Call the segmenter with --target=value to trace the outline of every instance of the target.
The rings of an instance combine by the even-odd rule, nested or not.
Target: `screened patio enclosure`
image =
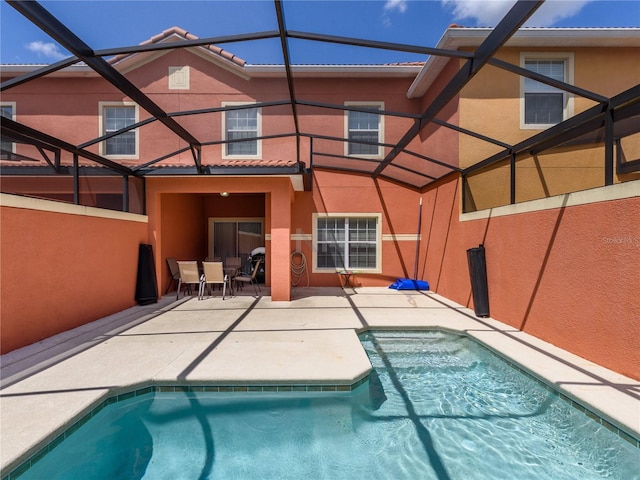
[[[490,29],[445,24],[435,33],[425,28],[405,38],[401,29],[374,28],[386,3],[283,1],[86,2],[2,2],[1,45],[21,42],[21,30],[56,48],[66,56],[51,64],[1,64],[0,209],[2,213],[2,353],[19,348],[134,306],[139,244],[152,245],[158,292],[165,292],[171,279],[166,260],[201,261],[209,257],[243,256],[264,244],[267,267],[263,296],[280,307],[298,292],[291,253],[304,253],[311,288],[341,288],[341,269],[357,269],[354,286],[386,288],[399,278],[417,277],[429,282],[433,293],[469,308],[473,305],[466,252],[481,243],[485,246],[492,318],[627,375],[636,375],[638,263],[637,233],[640,175],[640,28],[526,28],[526,24],[542,12],[543,2],[519,1]],[[410,16],[420,9],[420,19],[438,17],[441,2],[407,2]],[[174,6],[173,16],[159,24],[153,15]],[[318,21],[328,4],[334,21],[321,27]],[[560,57],[566,64],[562,75],[554,67]],[[338,292],[356,301],[358,291]],[[354,13],[350,18],[339,6],[347,4]]]
[[[519,0],[477,47],[451,50],[430,45],[394,43],[381,34],[378,38],[353,38],[348,29],[329,34],[305,29],[291,21],[286,11],[302,8],[300,2],[277,1],[260,3],[261,22],[246,22],[265,29],[257,31],[235,31],[219,22],[210,23],[210,29],[169,41],[152,41],[137,45],[105,45],[98,29],[91,30],[91,16],[77,20],[56,12],[55,4],[7,1],[21,16],[21,21],[39,27],[54,43],[69,52],[69,57],[50,65],[19,69],[3,65],[2,93],[61,71],[101,77],[146,112],[143,121],[114,113],[110,127],[99,138],[87,134],[51,135],[46,125],[28,125],[15,118],[9,107],[2,109],[2,191],[144,214],[145,178],[152,176],[194,176],[285,175],[301,177],[305,189],[312,189],[311,174],[314,170],[360,175],[387,181],[421,193],[452,173],[462,174],[465,212],[495,206],[479,199],[478,186],[500,181],[506,190],[499,203],[514,203],[520,200],[520,166],[548,152],[603,148],[602,172],[593,183],[599,186],[637,177],[640,163],[630,145],[636,143],[640,129],[640,85],[609,97],[580,87],[537,65],[518,66],[497,58],[502,47],[522,34],[521,27],[544,2]],[[246,73],[273,80],[272,98],[249,106],[229,104],[181,110],[143,92],[135,74],[127,72],[128,61],[137,56],[151,57],[162,52],[197,48],[216,51]],[[592,107],[514,144],[481,131],[463,128],[448,119],[448,112],[458,95],[473,85],[480,72],[494,68],[533,83],[542,92],[564,92],[591,101]],[[332,103],[330,94],[323,98],[305,96],[305,80],[333,62],[330,56],[321,57],[324,48],[342,48],[350,54],[349,69],[359,68],[364,76],[374,65],[366,61],[372,53],[387,55],[374,66],[390,78],[399,71],[419,77],[424,65],[432,61],[456,59],[460,66],[441,87],[417,109],[387,110],[382,106]],[[174,150],[154,151],[142,161],[112,160],[110,153],[128,148],[133,130],[158,132],[175,138]],[[483,147],[475,150],[492,154],[463,160],[439,153],[424,140],[442,129]],[[255,139],[266,145],[288,144],[286,158],[278,162],[247,162],[240,164],[221,160],[219,151],[254,154]],[[308,119],[318,112],[353,113],[343,136],[328,135]],[[252,125],[252,108],[277,117],[277,131],[264,136]],[[383,142],[375,134],[375,118],[396,120],[402,127],[386,134]],[[226,117],[230,136],[211,131],[203,134],[196,125],[219,120]],[[198,2],[184,6],[196,16],[203,10],[214,16],[221,2]],[[229,2],[231,15],[247,15],[243,2]],[[138,4],[122,3],[122,14],[135,15]],[[313,4],[305,5],[312,26]],[[529,102],[554,101],[531,95]],[[94,152],[98,144],[114,149]],[[99,16],[100,3],[94,3],[94,16]]]

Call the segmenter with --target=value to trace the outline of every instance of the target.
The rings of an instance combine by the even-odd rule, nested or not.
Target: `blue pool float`
[[[429,290],[429,286],[428,282],[421,280],[416,280],[404,278],[400,278],[390,285],[389,288],[399,290]]]

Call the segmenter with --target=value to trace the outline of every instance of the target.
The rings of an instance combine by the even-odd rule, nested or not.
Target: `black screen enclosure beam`
[[[413,139],[417,136],[481,69],[498,50],[542,4],[543,0],[533,1],[519,0],[481,44],[475,52],[472,58],[467,60],[464,66],[456,73],[452,79],[434,99],[422,115],[421,120],[413,125],[400,140],[397,145],[385,158],[374,172],[373,176],[374,180]]]
[[[174,133],[190,145],[199,145],[199,141],[172,118],[168,117],[166,113],[139,89],[101,57],[96,57],[92,49],[36,1],[22,2],[14,0],[6,0],[10,5],[78,58],[83,61],[96,72],[161,122]]]

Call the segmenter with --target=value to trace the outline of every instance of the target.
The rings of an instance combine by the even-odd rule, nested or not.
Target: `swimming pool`
[[[640,450],[605,428],[554,393],[467,337],[438,331],[421,332],[368,332],[360,337],[375,369],[368,382],[351,392],[215,393],[185,391],[144,393],[103,408],[39,460],[19,478],[24,479],[108,479],[315,478],[499,479],[593,479],[598,478],[629,479],[640,478]]]

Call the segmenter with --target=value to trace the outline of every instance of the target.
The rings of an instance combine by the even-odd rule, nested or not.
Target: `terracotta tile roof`
[[[405,62],[387,63],[383,65],[398,66],[422,66],[426,63],[423,61],[411,61],[409,62]]]
[[[254,168],[258,167],[262,168],[269,167],[273,168],[292,167],[296,166],[297,164],[296,160],[273,159],[258,159],[252,160],[248,159],[240,160],[223,160],[202,161],[203,166],[221,167],[230,168]],[[188,167],[193,166],[193,163],[179,162],[181,163],[166,163],[162,163],[154,166],[159,167],[170,167],[174,168],[179,167]]]
[[[200,38],[179,27],[174,26],[140,43],[140,45],[146,45],[158,43],[174,35],[184,38],[186,40],[196,40]],[[219,56],[240,66],[244,66],[247,62],[234,54],[214,45],[208,45],[201,47]],[[131,56],[131,54],[121,54],[109,59],[110,63],[114,64],[126,58]]]
[[[236,167],[240,168],[247,167],[293,167],[298,163],[294,160],[272,159],[270,160],[222,160],[215,162],[211,162],[210,165],[218,165],[228,167]]]
[[[257,168],[287,168],[294,167],[298,164],[295,160],[273,159],[271,160],[258,159],[254,160],[224,160],[202,161],[203,166],[244,169]],[[0,167],[5,168],[30,167],[44,167],[49,170],[51,167],[43,161],[21,159],[19,160],[10,160],[0,159]],[[150,168],[187,168],[195,166],[193,162],[177,162],[162,162],[154,165]],[[81,159],[80,164],[81,167],[92,167],[103,168],[102,166],[89,160]],[[142,163],[141,161],[118,161],[122,165],[130,168],[134,168]],[[66,168],[72,165],[64,164]]]
[[[18,157],[17,155],[15,159],[0,159],[0,167],[30,167],[39,166],[48,167],[48,164],[43,161],[40,161],[36,159],[29,159],[25,157]]]

